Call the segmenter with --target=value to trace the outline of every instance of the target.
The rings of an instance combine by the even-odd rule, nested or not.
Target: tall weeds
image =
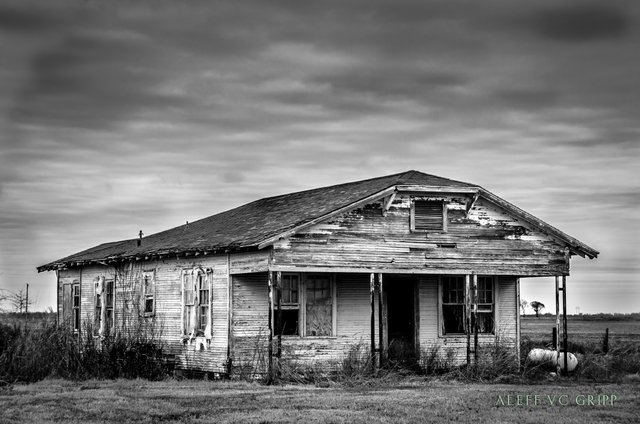
[[[150,334],[141,331],[135,334],[116,335],[103,338],[94,337],[90,328],[81,335],[75,335],[63,328],[48,324],[35,328],[12,328],[4,325],[0,326],[0,333],[3,337],[0,354],[0,380],[11,382],[17,381],[32,382],[51,376],[80,380],[92,378],[102,379],[119,378],[143,378],[155,380],[160,379],[167,375],[170,369],[163,353],[162,344]]]

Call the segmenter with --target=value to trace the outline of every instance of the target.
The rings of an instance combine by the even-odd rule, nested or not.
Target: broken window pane
[[[332,333],[332,307],[331,284],[329,275],[311,275],[306,278],[306,336],[330,336]]]
[[[299,308],[292,308],[290,309],[283,309],[279,312],[275,310],[275,333],[283,335],[298,335]],[[278,319],[281,313],[282,320]]]
[[[464,277],[460,276],[444,276],[442,279],[442,307],[443,329],[443,334],[465,334],[465,288]]]

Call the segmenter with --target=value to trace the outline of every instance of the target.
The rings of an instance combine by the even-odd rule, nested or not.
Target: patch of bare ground
[[[321,388],[309,385],[262,386],[256,383],[216,381],[172,380],[153,382],[141,380],[122,380],[73,382],[64,380],[46,380],[36,383],[0,388],[0,423],[60,422],[79,423],[149,423],[164,422],[187,423],[227,423],[324,422],[341,423],[434,422],[557,423],[635,423],[640,415],[640,384],[635,378],[620,384],[583,384],[572,382],[565,384],[513,385],[466,383],[433,379],[414,378],[377,385],[345,386],[337,384]]]

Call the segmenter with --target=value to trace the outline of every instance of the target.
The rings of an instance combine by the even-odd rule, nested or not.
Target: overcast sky
[[[463,1],[228,1],[0,1],[0,288],[17,291],[28,282],[35,309],[55,308],[55,272],[37,274],[35,267],[103,242],[137,237],[139,229],[147,235],[213,214],[262,197],[405,171],[411,169],[478,184],[602,252],[596,261],[574,257],[567,290],[569,312],[631,312],[640,310],[639,185],[640,129],[640,1],[525,1],[503,0]],[[553,280],[522,279],[522,298],[543,301],[553,313]]]

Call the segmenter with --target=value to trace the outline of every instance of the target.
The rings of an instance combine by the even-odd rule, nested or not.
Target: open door
[[[398,276],[386,276],[384,286],[386,301],[388,331],[387,336],[388,343],[387,349],[389,360],[408,361],[415,360],[415,287],[416,281],[414,277]]]

